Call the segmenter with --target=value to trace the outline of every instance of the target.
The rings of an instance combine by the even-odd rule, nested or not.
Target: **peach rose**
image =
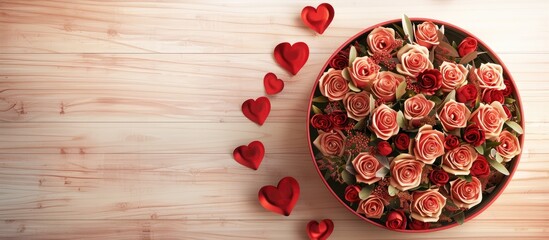
[[[499,102],[495,101],[488,105],[481,102],[479,106],[471,115],[470,121],[476,123],[478,127],[484,131],[486,139],[490,139],[492,140],[497,139],[501,132],[503,127],[503,125],[508,118],[503,107]]]
[[[415,33],[415,39],[418,44],[425,47],[429,49],[431,49],[433,45],[438,45],[439,41],[437,33],[438,29],[438,26],[431,22],[427,21],[417,25]]]
[[[370,108],[369,103],[370,95],[367,91],[363,91],[358,93],[352,92],[348,92],[343,99],[343,103],[345,108],[347,112],[347,116],[355,120],[360,121],[369,114]]]
[[[441,90],[444,92],[449,92],[462,86],[466,84],[467,82],[468,71],[463,65],[445,61],[440,65],[439,70],[442,75],[442,85]]]
[[[370,32],[367,37],[367,43],[369,50],[373,53],[386,52],[390,52],[394,48],[395,42],[395,30],[391,28],[377,27]]]
[[[483,63],[480,67],[473,70],[472,74],[472,78],[477,82],[478,86],[482,89],[489,89],[504,90],[505,86],[503,76],[503,69],[501,65],[493,63]]]
[[[396,99],[396,90],[400,83],[406,80],[404,76],[388,71],[384,71],[379,73],[378,77],[373,83],[372,88],[372,92],[377,98],[381,99],[386,102],[394,102]]]
[[[352,81],[354,85],[360,88],[369,88],[372,81],[376,79],[378,74],[380,70],[380,66],[375,63],[371,58],[366,56],[364,57],[357,57],[352,63],[348,70]]]
[[[397,121],[397,112],[386,105],[382,104],[374,110],[372,114],[372,118],[370,128],[376,135],[379,138],[383,140],[388,140],[392,136],[398,134],[399,128]]]
[[[323,155],[328,156],[342,156],[344,151],[344,141],[345,137],[341,131],[337,130],[331,132],[323,132],[321,131],[317,137],[313,142],[313,143],[320,151]]]
[[[337,101],[342,100],[345,95],[349,90],[348,82],[343,78],[341,70],[336,70],[331,68],[322,75],[319,81],[319,88],[322,95],[326,97],[331,101]]]
[[[450,183],[451,185],[450,192],[450,196],[456,206],[463,208],[469,209],[479,204],[482,200],[482,185],[480,181],[477,177],[472,176],[472,181],[468,182],[460,178],[458,178]]]
[[[456,175],[469,175],[471,167],[474,161],[477,159],[478,155],[476,151],[470,144],[465,144],[460,146],[449,151],[444,155],[442,163],[442,168],[447,172]]]
[[[414,154],[416,158],[426,164],[432,164],[436,158],[442,156],[444,153],[444,140],[445,138],[443,133],[439,131],[433,130],[431,125],[423,125],[419,130],[416,136],[414,146]]]
[[[390,167],[391,178],[390,179],[390,184],[401,191],[405,191],[413,188],[418,187],[421,182],[422,172],[423,168],[425,164],[419,161],[412,155],[403,153],[394,158],[391,162]]]
[[[466,127],[468,119],[470,118],[471,114],[470,110],[466,106],[464,103],[459,103],[454,100],[449,100],[451,101],[446,102],[438,114],[438,117],[445,131],[449,132],[456,129]]]
[[[436,189],[431,189],[424,191],[417,191],[412,194],[412,200],[410,206],[410,216],[414,219],[424,222],[437,222],[446,204],[446,198]]]
[[[356,172],[355,178],[357,182],[362,182],[368,184],[372,184],[382,179],[380,177],[376,177],[376,173],[382,166],[376,158],[369,153],[363,152],[357,155],[352,162],[354,168]]]
[[[425,70],[428,69],[433,69],[433,64],[429,60],[429,50],[425,47],[419,45],[405,44],[397,53],[397,57],[400,62],[397,66],[397,71],[402,74],[413,77],[415,77]]]
[[[365,214],[366,217],[371,218],[380,218],[384,212],[384,208],[385,204],[383,199],[377,196],[372,194],[366,199],[361,201],[359,204],[357,211],[359,213]]]
[[[517,137],[510,132],[506,130],[503,130],[499,136],[497,140],[501,144],[496,147],[496,151],[503,157],[504,162],[508,162],[509,161],[514,157],[521,153],[521,149],[519,141]]]
[[[412,121],[421,120],[428,115],[435,105],[433,101],[428,100],[423,94],[418,94],[414,96],[405,100],[404,105],[404,116],[407,120]]]

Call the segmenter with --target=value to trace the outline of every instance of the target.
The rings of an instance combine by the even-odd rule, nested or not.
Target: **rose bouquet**
[[[355,38],[332,57],[318,80],[318,87],[314,90],[309,118],[311,139],[316,163],[326,182],[345,204],[357,213],[375,223],[397,230],[420,230],[437,228],[463,222],[503,181],[521,150],[520,136],[523,132],[520,107],[514,85],[509,76],[491,53],[474,38],[456,30],[445,30],[445,26],[431,21],[411,21],[405,16],[401,24],[393,22],[374,28]]]

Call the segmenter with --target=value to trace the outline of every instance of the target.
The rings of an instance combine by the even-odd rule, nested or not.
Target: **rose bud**
[[[473,162],[471,169],[471,175],[478,177],[487,177],[490,173],[490,166],[485,157],[481,155],[478,155],[477,159]]]
[[[311,119],[311,123],[314,128],[321,130],[325,132],[330,132],[333,128],[332,123],[327,115],[321,114],[315,114]]]
[[[514,89],[513,83],[510,80],[506,79],[504,81],[505,88],[506,89],[502,90],[503,95],[506,97],[510,96],[513,93]]]
[[[512,118],[512,114],[509,108],[505,105],[501,106],[503,107],[504,111],[507,116],[508,119],[511,119]]]
[[[446,150],[450,150],[455,148],[459,146],[460,145],[459,138],[457,136],[453,135],[447,135],[444,142],[444,146]]]
[[[465,56],[469,53],[476,51],[477,47],[477,43],[478,44],[476,39],[471,37],[466,37],[466,38],[462,40],[462,41],[458,46],[458,52],[460,57],[464,57]]]
[[[429,229],[430,227],[430,223],[424,222],[414,219],[412,219],[412,220],[409,225],[408,225],[410,229],[415,230],[422,230]]]
[[[467,103],[476,99],[478,95],[478,92],[474,84],[466,84],[458,89],[456,92],[456,100],[459,102],[463,103]]]
[[[345,199],[350,202],[355,202],[360,200],[359,195],[359,191],[360,193],[361,189],[359,186],[355,185],[350,185],[346,187],[345,192]]]
[[[469,143],[474,146],[478,146],[482,145],[485,141],[485,134],[483,130],[479,128],[476,124],[472,124],[468,126],[467,126],[464,131],[463,138],[465,142]]]
[[[487,103],[491,103],[495,101],[497,101],[501,103],[504,103],[504,96],[502,92],[503,91],[492,89],[484,89],[483,92],[482,98],[483,102]]]
[[[407,134],[403,133],[399,133],[394,139],[395,146],[398,150],[403,151],[408,150],[410,142],[410,138]]]
[[[406,227],[407,219],[404,213],[405,212],[403,212],[399,210],[394,210],[396,211],[389,212],[387,216],[386,225],[387,228],[392,229],[405,229]]]
[[[332,59],[329,64],[331,68],[333,68],[337,70],[342,70],[348,66],[348,58],[349,53],[348,49],[347,51],[342,50],[335,56]]]
[[[442,87],[442,75],[439,70],[435,69],[427,69],[420,73],[417,78],[417,83],[416,83],[422,93],[428,95],[433,95],[438,90]]]
[[[393,151],[391,145],[386,141],[380,141],[377,145],[377,151],[380,155],[384,156],[388,156]]]
[[[436,169],[436,170],[431,171],[429,175],[428,176],[431,182],[436,185],[438,186],[442,186],[446,184],[449,180],[449,176],[445,171],[440,169]]]
[[[346,113],[345,113],[341,111],[334,111],[328,115],[331,122],[334,127],[334,128],[338,129],[342,130],[341,129],[345,128],[347,121],[348,118]]]

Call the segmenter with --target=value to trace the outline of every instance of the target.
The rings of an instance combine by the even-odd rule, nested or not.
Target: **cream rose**
[[[359,121],[368,115],[370,110],[369,102],[370,98],[370,93],[363,91],[358,93],[352,92],[348,92],[343,99],[343,103],[345,108],[347,112],[348,117],[353,119]]]
[[[380,70],[380,66],[375,63],[371,58],[366,56],[364,57],[357,57],[352,63],[348,70],[350,75],[351,79],[355,86],[365,89],[365,88],[369,88],[373,80],[375,80]]]
[[[397,156],[391,161],[390,168],[391,177],[390,178],[390,184],[401,191],[405,191],[413,188],[418,187],[421,182],[423,168],[425,164],[419,161],[412,155],[403,153]]]
[[[326,97],[331,101],[337,101],[342,100],[345,95],[349,90],[348,82],[343,78],[341,70],[336,70],[331,68],[322,75],[319,81],[319,88],[322,95]]]
[[[381,217],[384,211],[384,207],[385,205],[384,200],[377,196],[372,194],[366,199],[361,201],[359,204],[357,211],[359,213],[365,214],[366,217],[371,218],[376,218],[376,219]]]
[[[372,92],[377,98],[381,99],[386,102],[394,102],[396,99],[396,90],[400,83],[406,80],[404,76],[391,72],[387,71],[383,71],[378,74],[378,78],[373,82],[372,88]]]
[[[503,128],[504,123],[508,119],[506,114],[502,106],[497,100],[488,105],[481,102],[479,106],[471,115],[470,121],[476,123],[478,127],[484,131],[486,139],[496,140],[500,134]]]
[[[497,140],[501,144],[496,147],[496,151],[503,157],[504,162],[508,162],[509,161],[514,157],[521,153],[521,149],[519,141],[517,137],[510,132],[506,130],[503,130],[500,135],[499,135]]]
[[[382,104],[374,110],[372,114],[372,118],[370,128],[376,135],[379,138],[383,140],[388,140],[392,136],[396,135],[399,131],[399,127],[397,121],[397,112],[386,105]]]
[[[439,41],[437,32],[438,30],[438,26],[431,22],[427,21],[417,25],[415,33],[415,39],[418,44],[425,47],[429,49],[431,49],[433,45],[438,45]]]
[[[418,94],[414,96],[405,100],[404,105],[404,116],[407,120],[412,121],[421,120],[428,115],[435,105],[433,101],[428,100],[423,94]]]
[[[463,208],[469,209],[479,204],[482,200],[482,185],[479,179],[473,176],[472,177],[472,181],[468,182],[460,178],[458,178],[450,183],[451,185],[450,192],[450,196],[456,206]]]
[[[438,117],[445,131],[449,132],[450,131],[461,128],[466,127],[467,122],[471,115],[470,111],[464,103],[459,103],[454,100],[449,100],[451,101],[446,102],[438,114]]]
[[[382,167],[378,160],[373,156],[369,153],[363,152],[357,155],[352,161],[352,163],[356,173],[355,177],[357,182],[360,182],[368,184],[372,184],[382,179],[376,176],[376,172]]]
[[[369,50],[373,53],[386,52],[390,52],[394,48],[395,42],[395,30],[391,28],[377,27],[370,32],[367,37],[367,43]]]
[[[433,130],[431,125],[423,125],[419,130],[416,136],[414,146],[414,154],[416,158],[426,164],[432,164],[436,158],[444,154],[444,140],[445,138],[443,133],[437,130]]]
[[[477,159],[478,155],[476,151],[470,144],[465,144],[453,149],[448,151],[443,158],[442,164],[442,168],[447,172],[456,175],[469,175],[471,167],[474,161]]]
[[[424,222],[437,222],[446,204],[446,198],[436,189],[431,189],[424,191],[417,191],[412,194],[412,200],[410,206],[410,216],[414,219]]]
[[[458,64],[444,61],[440,66],[439,69],[442,75],[442,85],[441,90],[444,92],[449,92],[462,86],[467,84],[468,71],[462,64]]]
[[[397,53],[397,57],[400,62],[397,66],[397,71],[402,74],[413,77],[415,77],[425,70],[428,69],[433,69],[433,64],[429,60],[429,50],[425,47],[419,45],[405,44]]]
[[[342,156],[344,151],[344,141],[345,137],[341,131],[337,130],[331,132],[320,132],[317,138],[312,142],[320,151],[323,155],[328,156]]]
[[[503,69],[501,65],[493,63],[483,63],[480,67],[473,70],[472,73],[472,79],[478,82],[478,86],[482,89],[491,89],[504,90],[506,86],[505,86],[504,82],[503,73]]]

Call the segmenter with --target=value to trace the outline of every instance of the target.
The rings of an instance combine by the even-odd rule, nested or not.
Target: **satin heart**
[[[284,87],[284,81],[280,79],[278,79],[276,75],[274,73],[268,72],[264,77],[264,84],[265,90],[267,94],[272,95],[276,94],[282,91]]]
[[[326,240],[330,236],[334,229],[334,225],[332,220],[328,219],[324,219],[319,224],[317,221],[313,220],[308,223],[306,228],[308,236],[309,236],[310,240]]]
[[[233,152],[233,157],[236,161],[242,165],[252,169],[257,170],[262,161],[264,157],[265,151],[264,145],[259,141],[253,141],[247,145],[243,145],[236,148]]]
[[[304,65],[307,61],[309,56],[309,49],[306,43],[302,42],[298,42],[292,45],[288,42],[284,42],[277,45],[274,50],[274,57],[277,63],[283,68],[294,75],[296,75],[299,71]]]
[[[242,111],[245,116],[252,121],[260,125],[263,125],[270,112],[271,108],[271,105],[269,99],[265,97],[260,97],[255,100],[251,99],[246,100],[242,105]]]
[[[279,181],[278,186],[276,187],[268,185],[263,187],[259,190],[258,197],[260,203],[264,208],[268,210],[282,215],[289,216],[291,212],[298,200],[300,192],[300,188],[298,182],[294,178],[290,177],[285,177]]]
[[[308,6],[302,9],[301,16],[303,23],[321,35],[328,27],[333,19],[335,14],[334,9],[329,3],[324,3],[319,5],[316,9],[312,6]]]

